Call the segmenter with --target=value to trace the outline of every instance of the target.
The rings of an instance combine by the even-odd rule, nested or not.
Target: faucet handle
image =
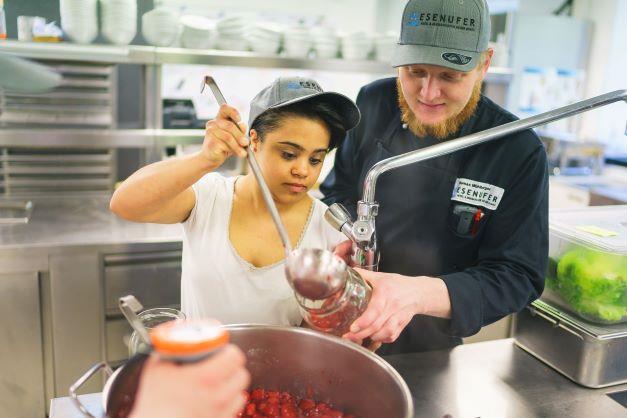
[[[344,233],[349,239],[354,240],[352,229],[352,221],[351,216],[347,210],[344,206],[338,203],[334,203],[327,209],[324,216],[326,221],[334,228],[339,231]]]

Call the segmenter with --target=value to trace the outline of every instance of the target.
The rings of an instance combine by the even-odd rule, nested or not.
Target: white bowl
[[[205,17],[192,15],[185,15],[180,18],[180,22],[186,30],[191,31],[199,31],[203,32],[210,31],[215,29],[215,23],[211,20]]]
[[[62,25],[65,35],[66,34],[75,42],[81,44],[88,44],[92,42],[96,37],[98,33],[97,30],[97,25],[89,27],[81,28],[75,28],[71,26]]]
[[[243,16],[232,16],[226,17],[221,19],[217,21],[216,26],[217,30],[224,29],[234,27],[245,27],[248,23]]]
[[[266,33],[268,32],[258,31],[257,29],[253,29],[252,31],[247,34],[247,38],[252,39],[258,39],[267,42],[276,42],[280,43],[282,39],[282,35],[273,35]]]
[[[248,38],[248,43],[252,51],[257,52],[263,54],[276,54],[281,46],[280,41],[269,41],[258,38],[252,36]]]
[[[226,37],[221,34],[219,34],[216,40],[216,48],[222,50],[245,51],[249,49],[248,41],[246,38],[236,37]]]
[[[102,33],[104,37],[112,43],[116,45],[120,45],[122,46],[130,44],[136,34],[136,30],[130,31],[123,31],[110,28],[103,28]]]
[[[202,39],[185,37],[184,34],[181,37],[181,44],[184,48],[195,49],[212,49],[214,46],[214,39],[209,37]]]
[[[268,22],[256,22],[253,28],[253,32],[261,34],[262,33],[270,37],[281,38],[284,32],[284,28],[281,25]]]
[[[96,0],[60,0],[60,8],[61,26],[65,34],[70,37],[73,41],[78,43],[87,44],[93,41],[97,35],[98,31]]]
[[[175,13],[163,8],[157,8],[145,13],[142,17],[142,34],[145,40],[150,44],[156,46],[171,46],[176,40],[180,33],[180,26],[178,22],[178,17]]]
[[[116,31],[114,32],[103,32],[104,37],[108,40],[113,44],[121,46],[125,46],[130,44],[135,37],[136,33],[127,33]]]
[[[327,59],[336,58],[338,54],[339,48],[336,46],[331,48],[323,47],[325,48],[317,47],[313,47],[316,52],[317,57],[323,59]]]
[[[368,55],[370,55],[371,48],[365,48],[361,46],[349,44],[350,45],[342,45],[342,58],[349,60],[363,60],[368,59]]]
[[[137,4],[136,0],[100,0],[101,5],[102,33],[105,38],[114,44],[121,45],[128,45],[133,39],[137,32]]]
[[[284,43],[284,49],[285,55],[289,57],[295,57],[302,58],[307,57],[311,48],[311,44],[307,44],[303,43],[294,44]]]
[[[199,49],[210,49],[214,46],[215,42],[215,37],[212,32],[208,31],[201,36],[189,32],[184,29],[181,35],[181,45],[186,48]]]
[[[352,32],[344,34],[340,37],[344,40],[348,41],[352,41],[369,40],[371,43],[371,36],[367,33],[363,31],[359,31],[355,32]]]

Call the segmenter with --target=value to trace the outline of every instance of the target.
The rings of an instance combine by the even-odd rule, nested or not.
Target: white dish
[[[188,28],[192,30],[205,31],[210,31],[215,29],[215,23],[211,20],[207,18],[199,16],[191,15],[185,15],[180,18],[180,22],[186,29]]]
[[[248,41],[244,38],[232,38],[226,37],[219,35],[216,40],[216,48],[223,50],[244,51],[249,49]]]
[[[154,9],[142,15],[142,34],[145,40],[150,44],[156,46],[171,46],[177,39],[180,33],[180,26],[178,22],[178,16],[173,12],[163,9]]]
[[[337,47],[333,48],[317,48],[317,47],[313,49],[315,49],[317,57],[324,59],[327,59],[336,58],[338,54],[339,49]]]

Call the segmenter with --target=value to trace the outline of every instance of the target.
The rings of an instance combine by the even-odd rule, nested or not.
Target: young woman
[[[154,163],[139,170],[127,179],[113,195],[110,206],[113,212],[129,221],[183,224],[182,309],[189,317],[211,317],[226,323],[256,323],[286,325],[299,325],[302,319],[284,272],[284,250],[275,226],[263,200],[259,186],[252,172],[244,176],[226,178],[214,172],[230,155],[246,156],[245,146],[252,147],[293,246],[330,249],[346,238],[323,221],[326,205],[307,194],[317,180],[326,154],[343,140],[347,131],[358,123],[360,115],[356,105],[348,98],[338,93],[324,92],[314,80],[292,77],[278,79],[259,93],[252,101],[249,123],[250,145],[243,132],[248,129],[234,108],[224,104],[215,119],[207,123],[202,150],[196,154]]]

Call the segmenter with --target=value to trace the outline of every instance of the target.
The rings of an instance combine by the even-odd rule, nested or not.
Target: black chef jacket
[[[412,276],[424,275],[442,278],[448,288],[452,309],[451,320],[416,315],[394,343],[381,347],[379,354],[391,354],[447,348],[461,343],[461,338],[477,333],[481,327],[522,309],[542,293],[547,263],[548,241],[548,174],[546,152],[534,131],[527,130],[447,155],[392,170],[378,177],[375,199],[379,204],[376,228],[381,258],[378,270]],[[402,126],[397,99],[396,80],[391,78],[376,81],[362,88],[357,98],[357,104],[362,114],[361,123],[350,132],[336,154],[334,168],[321,186],[327,204],[342,203],[355,215],[356,202],[360,200],[365,176],[374,164],[384,159],[439,143],[435,137],[419,138]],[[467,135],[515,120],[517,118],[482,95],[475,112],[454,137]]]

